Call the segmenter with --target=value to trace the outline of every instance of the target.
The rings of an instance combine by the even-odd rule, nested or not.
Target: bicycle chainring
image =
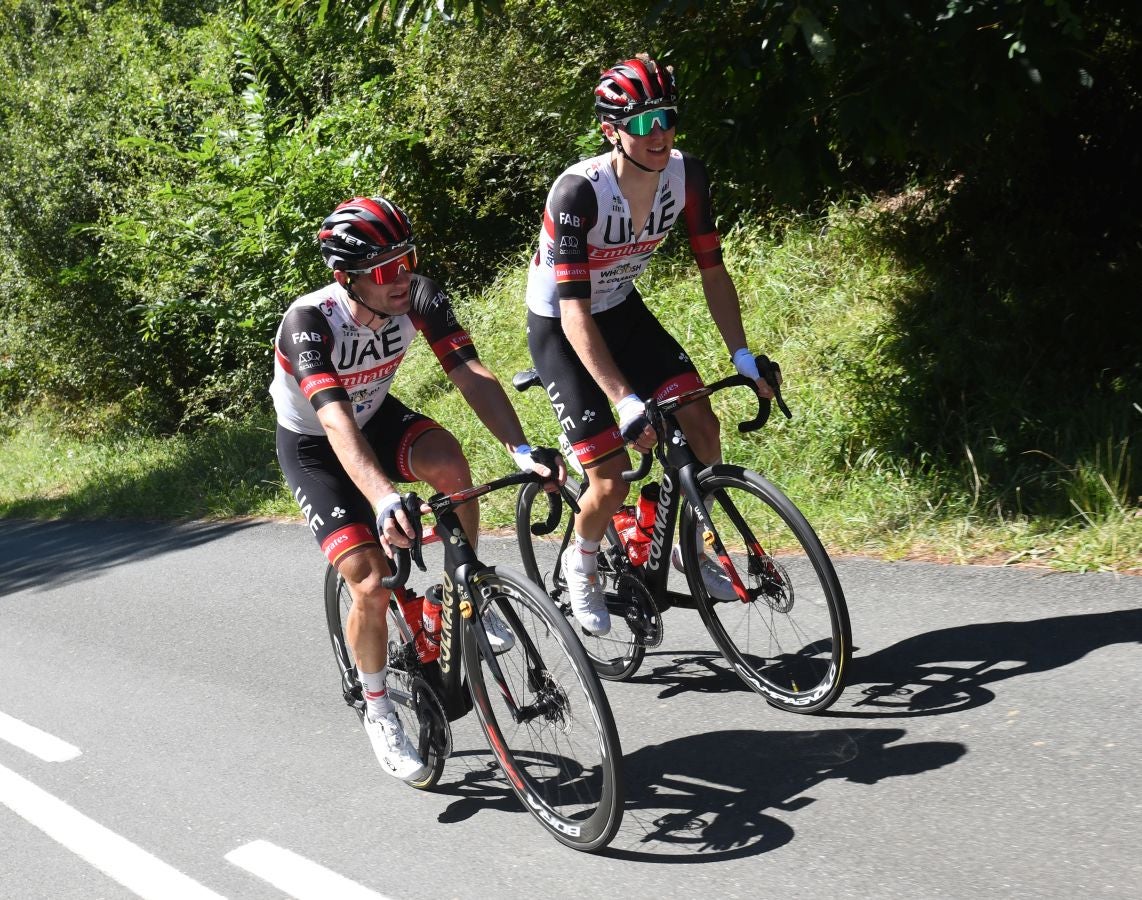
[[[415,718],[417,730],[413,736],[420,756],[427,762],[430,756],[446,758],[451,755],[453,748],[452,733],[447,716],[438,695],[425,678],[417,674],[411,678],[409,684],[409,701],[406,705]]]
[[[664,630],[660,611],[642,578],[633,571],[623,571],[612,580],[615,599],[607,605],[612,614],[622,614],[638,645],[647,648],[655,648],[661,644]]]

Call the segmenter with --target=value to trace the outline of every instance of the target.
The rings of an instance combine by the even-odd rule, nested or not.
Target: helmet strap
[[[390,318],[388,314],[379,311],[373,308],[363,301],[360,295],[351,288],[353,278],[346,273],[342,273],[344,276],[344,280],[337,279],[348,295],[357,303],[368,311],[375,317],[380,319],[386,321]]]
[[[616,135],[616,139],[614,145],[620,156],[624,157],[626,160],[639,169],[646,172],[654,174],[660,174],[663,170],[658,170],[652,169],[638,162],[626,152],[622,144],[621,138]]]

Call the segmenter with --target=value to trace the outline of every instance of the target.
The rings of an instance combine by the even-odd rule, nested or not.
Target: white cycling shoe
[[[562,559],[562,569],[567,585],[568,595],[574,616],[581,627],[590,634],[597,636],[605,635],[610,632],[611,624],[603,589],[599,582],[596,574],[588,575],[580,572],[570,564],[570,554],[581,552],[572,544],[564,553]]]
[[[403,727],[395,710],[374,721],[366,714],[363,722],[378,761],[385,772],[395,777],[406,781],[414,779],[425,772],[425,766]]]
[[[704,588],[712,599],[719,601],[730,601],[738,599],[732,583],[720,564],[702,552],[699,556],[699,568]],[[680,572],[684,572],[680,545],[675,544],[671,553],[671,561],[674,568]]]
[[[494,654],[499,655],[512,649],[515,644],[514,635],[493,606],[489,604],[482,617],[489,643]]]

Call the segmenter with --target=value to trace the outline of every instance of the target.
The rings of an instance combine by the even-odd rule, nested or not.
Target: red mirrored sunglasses
[[[408,249],[400,255],[368,269],[354,270],[348,270],[353,274],[369,274],[374,282],[379,285],[389,284],[395,281],[401,272],[411,272],[415,270],[418,262],[418,258],[415,245],[409,245]]]

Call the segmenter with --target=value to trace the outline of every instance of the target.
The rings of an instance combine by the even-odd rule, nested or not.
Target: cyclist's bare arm
[[[477,359],[471,359],[459,365],[448,373],[450,379],[483,424],[501,443],[509,453],[527,442],[520,421],[501,384],[494,374]],[[536,471],[543,476],[558,476],[560,472],[552,472],[547,466],[537,466]]]
[[[624,397],[634,392],[632,386],[619,369],[591,313],[591,301],[587,299],[560,299],[560,310],[563,329],[572,347],[587,370],[612,403],[616,404]]]
[[[570,298],[560,298],[561,319],[565,335],[586,369],[615,407],[625,397],[635,393],[632,386],[619,369],[603,338],[591,313],[591,303],[590,299]],[[635,443],[644,448],[654,446],[654,431],[648,424]]]

